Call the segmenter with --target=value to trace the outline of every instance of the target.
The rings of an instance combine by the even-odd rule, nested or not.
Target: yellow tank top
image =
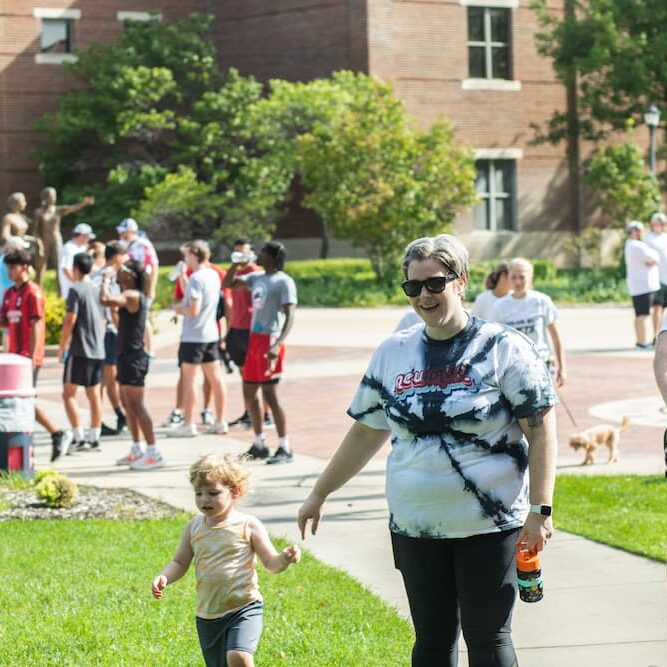
[[[196,516],[191,525],[191,545],[193,552],[196,578],[197,606],[196,616],[205,619],[219,618],[254,601],[261,601],[256,570],[256,556],[251,543],[250,516],[234,511],[224,522],[214,527],[206,526],[204,515]]]

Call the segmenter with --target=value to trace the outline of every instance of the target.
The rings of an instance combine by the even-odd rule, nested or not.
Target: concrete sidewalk
[[[546,598],[533,606],[516,601],[514,636],[521,664],[530,667],[586,666],[591,667],[667,667],[667,586],[665,565],[558,531],[542,558]],[[309,536],[303,545],[325,563],[344,569],[406,616],[410,616],[401,580],[392,563],[384,489],[384,456],[379,456],[328,501],[318,536]],[[327,378],[362,373],[368,358],[367,350],[394,327],[402,311],[394,308],[369,311],[300,309],[291,341],[295,360],[290,366],[290,379],[321,378],[321,391],[327,392]],[[197,439],[161,439],[160,444],[168,462],[164,468],[150,472],[132,472],[113,464],[126,451],[128,439],[104,439],[103,452],[78,454],[59,460],[55,466],[81,483],[132,488],[194,512],[193,495],[187,480],[187,469],[197,455],[206,451],[241,453],[249,445],[246,431],[225,436],[200,435]],[[252,465],[254,487],[243,505],[266,523],[272,533],[301,543],[295,522],[296,511],[326,463],[327,454],[317,457],[297,454],[292,464],[283,466]],[[575,308],[562,310],[561,329],[570,352],[602,354],[621,369],[631,359],[641,358],[648,368],[652,354],[632,350],[632,318],[628,308]],[[613,466],[578,466],[579,458],[564,452],[559,465],[559,473],[651,473],[662,474],[661,452],[635,451]],[[352,353],[341,364],[332,359],[300,357],[299,350],[314,345],[351,348]],[[155,371],[160,387],[175,386],[175,370],[168,359],[158,359]],[[43,434],[37,437],[36,466],[48,467],[49,446]],[[665,416],[656,402],[645,417],[656,432]],[[157,336],[160,346],[172,345],[178,330],[165,325]],[[42,401],[47,410],[62,420],[62,406],[54,401]],[[323,416],[319,410],[309,415],[314,427]],[[655,393],[651,378],[647,377],[647,394]],[[612,418],[625,414],[623,403]],[[284,393],[288,394],[293,386],[285,382]],[[233,381],[229,393],[238,393]]]

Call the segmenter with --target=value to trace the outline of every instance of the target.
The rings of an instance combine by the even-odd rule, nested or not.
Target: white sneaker
[[[229,424],[225,421],[216,423],[209,428],[208,433],[215,434],[227,434],[229,431]]]
[[[127,455],[121,458],[116,461],[116,465],[122,466],[123,465],[130,465],[139,460],[144,456],[144,452],[140,451],[131,450]]]
[[[197,428],[195,424],[187,424],[183,423],[182,425],[176,426],[166,433],[167,437],[194,437],[198,435]]]
[[[183,423],[183,416],[181,411],[174,409],[167,418],[160,424],[164,427],[172,427],[177,426]]]
[[[139,459],[130,464],[130,469],[135,470],[149,470],[158,468],[164,466],[164,460],[160,452],[150,454],[146,451]]]
[[[202,425],[214,425],[214,418],[212,410],[206,409],[201,412]]]

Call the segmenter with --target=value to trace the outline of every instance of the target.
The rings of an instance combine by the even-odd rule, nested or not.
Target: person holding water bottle
[[[479,319],[465,311],[463,298],[468,281],[468,252],[451,234],[417,239],[405,248],[403,290],[423,323],[393,334],[378,346],[347,413],[356,420],[298,512],[298,525],[304,539],[309,522],[315,535],[327,496],[356,475],[390,437],[392,447],[387,461],[386,488],[394,563],[403,576],[416,636],[412,654],[412,666],[457,665],[459,633],[463,630],[471,667],[513,667],[517,662],[511,636],[511,620],[517,587],[515,556],[519,541],[532,553],[542,550],[554,531],[550,514],[555,479],[557,446],[554,405],[556,398],[551,376],[532,342],[512,328]]]
[[[265,460],[270,464],[291,462],[293,457],[287,434],[286,417],[277,397],[277,386],[282,374],[285,351],[284,342],[292,327],[297,299],[297,292],[294,280],[283,271],[286,254],[285,246],[277,241],[271,241],[264,244],[259,253],[257,262],[265,270],[238,276],[240,263],[233,263],[223,282],[223,287],[242,288],[250,291],[252,300],[252,314],[247,352],[243,369],[243,387],[245,403],[250,415],[254,432],[254,442],[244,456],[248,460]],[[260,387],[265,402],[273,415],[279,438],[278,447],[270,459],[263,431],[263,418],[259,393]]]

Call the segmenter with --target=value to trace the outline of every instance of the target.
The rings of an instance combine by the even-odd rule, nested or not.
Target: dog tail
[[[623,416],[622,421],[620,428],[620,432],[623,432],[628,429],[630,425],[630,421],[628,416]]]

